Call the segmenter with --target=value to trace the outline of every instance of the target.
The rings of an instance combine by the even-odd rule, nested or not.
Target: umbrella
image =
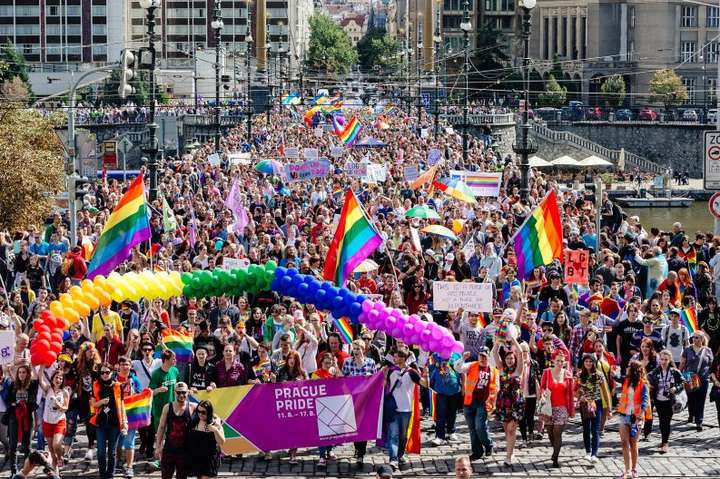
[[[445,227],[438,225],[428,225],[421,229],[421,231],[431,234],[437,235],[441,237],[455,241],[459,238],[449,229]]]
[[[457,179],[445,179],[438,181],[433,181],[432,186],[442,191],[447,195],[464,202],[473,204],[476,203],[475,196],[471,189],[461,180]]]
[[[415,218],[420,218],[440,220],[441,218],[439,214],[435,210],[425,205],[417,206],[408,210],[405,214],[406,217]]]
[[[284,168],[283,164],[275,160],[262,160],[255,165],[255,170],[261,173],[266,174],[275,174],[280,175],[284,173]]]
[[[552,161],[551,164],[555,166],[576,167],[581,166],[579,162],[573,158],[569,156],[565,155],[558,158]]]
[[[542,168],[550,166],[552,166],[551,163],[544,159],[538,156],[534,156],[530,158],[529,159],[529,166],[535,168]]]
[[[370,259],[366,259],[355,268],[353,272],[356,273],[367,273],[379,269],[379,265],[374,261]]]
[[[613,163],[593,155],[588,157],[581,161],[580,160],[580,165],[584,167],[612,167]]]

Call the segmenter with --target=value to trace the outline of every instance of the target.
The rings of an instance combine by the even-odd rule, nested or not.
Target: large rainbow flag
[[[514,244],[514,250],[517,258],[518,276],[521,279],[527,278],[534,268],[549,264],[556,258],[563,259],[563,235],[555,191],[551,190],[520,227],[511,240]]]
[[[152,392],[150,389],[146,389],[141,392],[134,395],[127,396],[123,400],[126,412],[129,430],[136,430],[150,425],[151,421]]]
[[[681,312],[681,319],[682,323],[686,326],[691,334],[700,329],[698,324],[696,312],[695,307],[690,307],[688,308],[683,308]]]
[[[98,275],[107,275],[126,260],[135,246],[150,239],[151,235],[145,198],[143,176],[139,175],[131,184],[108,219],[98,240],[90,263],[88,267],[88,278],[91,279]]]
[[[175,353],[177,362],[188,362],[192,361],[193,355],[193,338],[192,334],[188,333],[181,329],[177,330],[166,328],[161,331],[161,344],[157,345],[161,348],[170,349]]]
[[[349,189],[346,194],[338,225],[327,255],[323,271],[323,279],[333,281],[339,286],[344,286],[347,280],[358,265],[373,253],[383,240],[370,223],[353,191]]]
[[[355,116],[343,125],[333,116],[333,126],[336,134],[343,142],[347,146],[351,146],[357,139],[362,129],[362,126]]]

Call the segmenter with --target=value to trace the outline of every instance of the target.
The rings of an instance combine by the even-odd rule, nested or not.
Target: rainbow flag
[[[303,120],[305,124],[308,128],[312,128],[313,126],[313,120],[316,114],[320,112],[320,108],[319,106],[315,106],[309,109],[308,109],[303,118]]]
[[[411,414],[408,427],[406,441],[406,453],[420,454],[421,450],[421,421],[422,409],[420,399],[420,389],[418,385],[414,385],[413,392],[413,398]]]
[[[357,139],[362,129],[362,126],[354,116],[350,121],[345,123],[345,125],[340,125],[339,121],[333,118],[333,124],[335,133],[343,142],[347,146],[351,146]]]
[[[681,312],[681,319],[682,323],[686,326],[691,334],[700,329],[698,324],[695,307],[688,308],[683,308]]]
[[[323,271],[323,279],[333,281],[339,286],[344,286],[348,278],[352,276],[354,269],[363,261],[373,253],[383,240],[370,223],[353,191],[349,189],[346,193],[340,219],[328,252]]]
[[[282,96],[281,103],[286,106],[289,105],[297,105],[301,103],[301,97],[299,92],[294,91],[286,94]]]
[[[563,236],[556,196],[555,192],[551,190],[520,227],[512,238],[515,254],[517,258],[519,280],[527,278],[534,268],[549,264],[555,259],[563,259]]]
[[[486,196],[490,190],[499,191],[502,185],[502,173],[488,172],[465,172],[464,179],[465,184],[474,192],[476,196]]]
[[[347,344],[351,344],[354,338],[351,324],[349,318],[344,316],[340,318],[333,318],[332,322],[344,343]]]
[[[177,362],[188,362],[192,361],[193,355],[193,336],[183,330],[175,330],[167,328],[169,329],[163,329],[161,333],[161,347],[172,350],[176,355]]]
[[[126,412],[129,430],[136,430],[150,425],[151,421],[152,392],[150,389],[146,389],[141,392],[134,395],[127,396],[123,400]]]
[[[98,240],[88,269],[87,277],[91,279],[98,275],[107,275],[126,260],[135,246],[150,239],[151,233],[148,217],[148,211],[145,199],[143,178],[140,174],[131,184],[108,219]]]

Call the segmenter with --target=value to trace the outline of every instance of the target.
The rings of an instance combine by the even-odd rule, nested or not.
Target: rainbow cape
[[[146,389],[141,392],[134,395],[127,396],[123,400],[126,412],[129,430],[136,430],[150,425],[151,421],[152,392],[150,389]]]
[[[511,240],[513,244],[518,266],[518,279],[526,279],[534,268],[550,264],[555,258],[563,260],[563,235],[555,191],[551,190],[520,227]]]
[[[343,142],[347,146],[352,146],[357,139],[362,130],[362,126],[359,122],[356,117],[354,117],[343,125],[333,116],[333,126],[336,134]]]
[[[177,362],[188,362],[192,361],[193,355],[193,336],[183,330],[175,330],[167,328],[162,330],[161,335],[160,347],[172,350],[175,353]]]
[[[383,240],[370,223],[353,191],[349,189],[346,193],[338,225],[329,249],[323,269],[323,279],[333,281],[339,286],[344,286],[348,278],[352,276],[354,269],[363,261],[373,253]]]
[[[683,308],[681,312],[681,319],[682,323],[686,326],[691,334],[700,329],[698,324],[695,307],[688,308]]]
[[[92,258],[88,267],[87,277],[91,279],[98,275],[107,275],[126,260],[135,246],[150,239],[151,233],[148,217],[148,211],[145,199],[143,178],[140,174],[131,184],[109,217],[97,242]]]
[[[348,317],[334,318],[334,316],[332,322],[344,343],[348,344],[352,343],[353,339],[353,332],[352,327],[350,321]]]

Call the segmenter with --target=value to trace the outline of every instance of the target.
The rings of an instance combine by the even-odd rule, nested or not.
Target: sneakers
[[[408,460],[404,457],[400,457],[402,458],[399,458],[398,463],[399,467],[403,468],[402,467],[408,464]]]
[[[440,438],[436,437],[437,438],[432,439],[431,443],[432,445],[437,447],[438,446],[444,445],[446,442],[446,441]]]
[[[493,452],[493,447],[492,445],[490,446],[486,446],[485,449],[485,455],[488,457],[492,456]]]
[[[593,455],[592,457],[591,455],[590,462],[595,463],[597,463],[599,460],[597,456]]]
[[[456,434],[454,433],[452,433],[447,437],[448,441],[452,442],[456,442],[459,440]]]
[[[88,461],[92,461],[94,457],[94,449],[88,449],[85,455],[84,459]]]
[[[156,469],[160,469],[161,468],[161,464],[160,460],[156,460],[149,462],[149,464]]]
[[[135,476],[134,475],[133,467],[129,466],[130,467],[126,467],[124,471],[124,477],[127,479],[131,479]]]
[[[399,468],[399,464],[397,460],[391,460],[389,463],[389,464],[393,471],[397,471]]]
[[[584,457],[584,459],[588,461],[592,461],[592,457],[590,453],[587,453]]]
[[[473,462],[478,460],[482,458],[484,456],[480,455],[472,454],[469,457],[470,461]]]

